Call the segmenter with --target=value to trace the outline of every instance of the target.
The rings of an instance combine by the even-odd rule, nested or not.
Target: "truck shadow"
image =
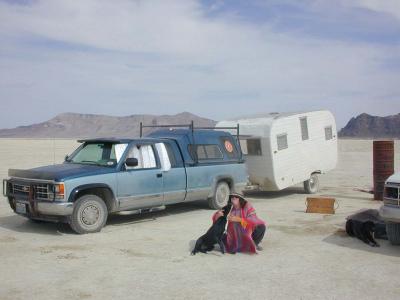
[[[206,201],[196,201],[192,202],[168,205],[165,210],[158,211],[138,214],[133,212],[132,213],[126,212],[123,214],[111,214],[108,218],[106,226],[121,226],[144,222],[154,221],[159,218],[171,216],[197,210],[209,210],[208,206]],[[0,217],[0,227],[11,231],[25,233],[30,233],[44,235],[54,235],[75,234],[68,224],[63,223],[43,222],[35,222],[18,215],[12,215],[10,216]]]
[[[356,250],[369,252],[387,256],[394,257],[400,257],[400,248],[395,246],[391,245],[389,241],[380,239],[377,239],[378,244],[380,244],[380,247],[372,247],[353,237],[348,236],[344,230],[340,229],[323,239],[323,243],[324,242],[335,245],[341,247],[348,248]]]
[[[107,221],[107,225],[116,226],[122,226],[130,224],[154,221],[159,218],[171,216],[198,210],[210,210],[206,201],[193,201],[195,202],[182,203],[174,204],[166,206],[166,209],[158,211],[153,212],[141,213],[139,214],[134,212],[130,213],[129,212],[125,212],[118,214],[114,214],[110,215]]]
[[[10,215],[12,216],[0,217],[0,227],[9,230],[17,232],[26,233],[30,233],[48,235],[62,235],[68,233],[73,233],[68,224],[61,223],[45,222],[37,222],[29,220],[21,216],[17,215]]]

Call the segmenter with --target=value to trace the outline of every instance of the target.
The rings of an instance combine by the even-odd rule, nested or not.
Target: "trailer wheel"
[[[304,182],[304,188],[306,192],[306,193],[310,194],[314,194],[318,192],[319,190],[319,179],[317,175],[318,174],[312,174],[309,180],[305,181]]]
[[[77,199],[75,203],[73,212],[69,223],[72,229],[79,234],[91,233],[95,232],[99,232],[106,223],[108,215],[108,211],[106,205],[103,200],[99,197],[95,195],[85,195]]]
[[[228,184],[225,182],[219,182],[216,188],[213,196],[209,200],[209,207],[213,209],[219,209],[223,208],[227,204],[229,197],[230,192],[230,188]]]
[[[400,245],[400,223],[387,223],[386,226],[387,235],[388,239],[392,245]]]

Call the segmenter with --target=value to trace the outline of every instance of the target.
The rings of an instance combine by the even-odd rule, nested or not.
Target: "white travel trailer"
[[[316,193],[319,189],[319,183],[318,174],[322,174],[335,168],[337,163],[337,133],[335,119],[331,112],[325,110],[299,113],[274,113],[219,122],[215,127],[230,127],[239,124],[240,132],[239,139],[246,162],[250,184],[263,191],[278,191],[302,182],[307,193]]]

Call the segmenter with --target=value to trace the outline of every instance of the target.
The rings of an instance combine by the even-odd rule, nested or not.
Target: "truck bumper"
[[[67,216],[72,214],[73,210],[73,202],[57,203],[41,202],[37,202],[37,206],[36,208],[38,213],[46,215],[61,216]]]
[[[379,210],[379,215],[387,222],[389,222],[400,223],[400,207],[398,206],[382,205]]]
[[[30,202],[26,200],[14,199],[9,199],[9,203],[14,212],[20,215],[24,216],[28,218],[52,221],[66,221],[73,211],[73,202],[58,202],[40,201],[36,201]]]

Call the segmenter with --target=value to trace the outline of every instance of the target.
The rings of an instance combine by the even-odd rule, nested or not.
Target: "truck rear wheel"
[[[99,197],[95,195],[85,195],[77,199],[75,203],[73,212],[71,217],[70,224],[71,228],[76,232],[80,234],[99,232],[103,228],[106,223],[108,215],[108,211],[106,206],[103,200]]]
[[[388,239],[392,245],[400,245],[400,223],[387,223],[386,226],[387,235]]]
[[[219,209],[223,208],[227,204],[229,197],[230,192],[230,188],[228,184],[225,182],[219,182],[215,190],[213,197],[209,199],[209,204],[210,208],[215,209]]]
[[[306,192],[306,193],[310,194],[314,194],[318,192],[319,190],[319,179],[317,175],[318,174],[312,174],[309,180],[305,181],[304,182],[304,188]]]

